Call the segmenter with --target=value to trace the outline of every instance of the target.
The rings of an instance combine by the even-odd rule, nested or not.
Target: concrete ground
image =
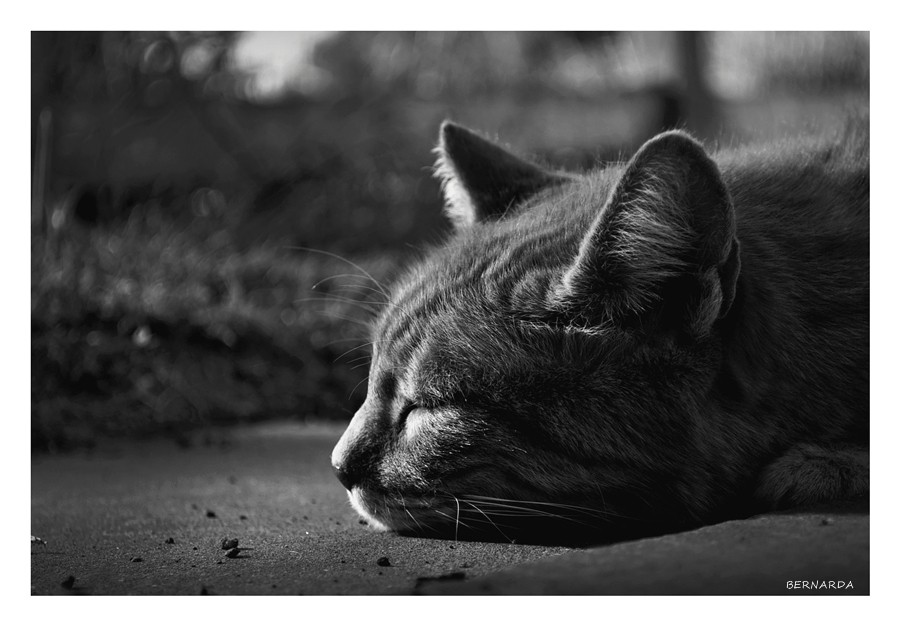
[[[285,423],[249,427],[200,437],[193,447],[183,449],[167,441],[107,444],[92,452],[33,457],[31,467],[31,533],[46,542],[31,544],[31,594],[500,594],[869,594],[869,519],[867,507],[844,505],[816,511],[797,511],[728,522],[683,533],[588,549],[420,539],[375,532],[361,523],[329,468],[329,454],[341,431],[340,426]],[[238,539],[240,551],[229,557],[221,545],[223,539]]]

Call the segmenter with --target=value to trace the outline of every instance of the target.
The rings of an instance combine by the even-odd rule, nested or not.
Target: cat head
[[[393,286],[390,301],[375,322],[367,397],[333,452],[332,463],[355,508],[375,526],[409,533],[539,540],[558,530],[567,536],[584,529],[591,538],[656,527],[660,521],[691,520],[709,489],[692,422],[693,396],[709,386],[716,366],[718,325],[733,303],[739,266],[733,207],[719,171],[700,144],[683,132],[668,132],[649,140],[627,163],[580,175],[551,172],[514,155],[462,127],[446,122],[441,129],[437,168],[455,233],[445,245],[432,251]]]

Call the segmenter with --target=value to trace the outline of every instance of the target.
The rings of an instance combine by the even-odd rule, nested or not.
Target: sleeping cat
[[[366,399],[332,453],[332,464],[355,509],[375,527],[422,535],[544,542],[600,541],[687,528],[742,514],[868,495],[869,330],[868,122],[855,122],[833,138],[710,153],[685,132],[666,132],[646,142],[629,161],[580,175],[547,171],[450,122],[441,127],[437,169],[455,231],[448,243],[429,252],[398,281],[373,328],[373,352]]]

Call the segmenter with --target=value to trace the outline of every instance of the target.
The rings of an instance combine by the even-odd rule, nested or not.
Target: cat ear
[[[549,172],[510,153],[497,145],[458,125],[445,121],[441,127],[439,144],[435,151],[438,156],[436,164],[436,175],[442,182],[447,214],[457,228],[470,226],[476,223],[501,218],[512,206],[545,187],[568,180],[565,176]]]
[[[698,142],[685,133],[673,131],[659,135],[644,144],[626,166],[609,197],[582,241],[576,259],[566,272],[555,294],[556,304],[571,315],[594,321],[604,319],[623,324],[635,324],[641,327],[678,326],[696,337],[706,334],[717,319],[725,315],[733,302],[740,265],[733,207],[727,190],[717,167]]]

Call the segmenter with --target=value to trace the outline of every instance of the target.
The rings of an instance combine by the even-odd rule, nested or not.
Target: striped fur
[[[868,488],[868,138],[859,127],[833,140],[721,152],[712,157],[684,133],[669,133],[647,143],[631,161],[578,176],[552,174],[535,168],[529,184],[517,164],[512,183],[466,174],[467,158],[483,172],[485,160],[498,154],[453,127],[457,153],[447,153],[445,125],[440,174],[448,186],[456,232],[446,244],[431,251],[393,286],[390,302],[375,321],[368,397],[334,450],[332,461],[357,510],[377,527],[418,534],[483,537],[561,543],[580,537],[593,541],[686,527],[766,508],[865,494]],[[469,187],[488,184],[506,190],[499,194]]]

